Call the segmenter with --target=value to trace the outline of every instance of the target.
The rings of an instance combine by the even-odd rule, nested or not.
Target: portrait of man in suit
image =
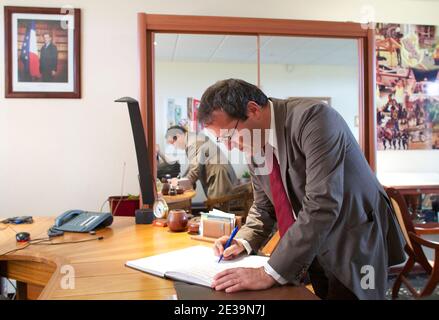
[[[58,59],[58,51],[56,46],[53,42],[52,35],[48,33],[44,33],[43,36],[44,40],[44,44],[41,48],[40,55],[40,71],[42,78],[42,82],[53,82],[57,71]]]
[[[256,253],[276,228],[280,235],[280,241],[263,268],[233,268],[217,274],[212,285],[214,289],[229,292],[266,289],[276,285],[294,284],[299,286],[308,276],[316,295],[323,299],[383,299],[387,288],[388,267],[404,262],[403,241],[399,227],[386,194],[368,164],[358,144],[345,121],[336,110],[320,100],[304,98],[277,99],[268,97],[257,87],[240,79],[228,79],[216,83],[208,88],[203,95],[198,113],[199,121],[230,149],[237,148],[249,155],[249,170],[251,174],[254,193],[254,201],[244,226],[239,230],[231,246],[223,250],[228,237],[219,238],[215,243],[214,250],[217,255],[223,254],[225,259],[235,259],[238,255]],[[261,156],[266,161],[265,166],[271,170],[259,170]],[[371,273],[367,281],[363,281],[367,272]],[[261,140],[245,138],[259,136]]]

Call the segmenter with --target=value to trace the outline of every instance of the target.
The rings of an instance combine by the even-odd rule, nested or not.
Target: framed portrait
[[[5,26],[5,98],[81,98],[80,47],[80,9],[68,8],[41,8],[4,6]]]

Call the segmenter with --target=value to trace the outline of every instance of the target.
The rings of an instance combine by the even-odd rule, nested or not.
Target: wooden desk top
[[[0,261],[5,260],[23,268],[22,276],[26,277],[30,267],[27,263],[32,262],[33,274],[40,275],[41,283],[45,287],[38,299],[176,299],[173,281],[164,279],[125,267],[125,261],[166,252],[194,245],[212,245],[198,241],[192,240],[186,232],[180,233],[172,233],[166,228],[154,227],[150,225],[136,225],[133,217],[115,217],[113,225],[109,228],[101,230],[94,236],[88,234],[68,233],[61,237],[55,238],[53,242],[73,241],[93,238],[101,235],[105,239],[82,243],[55,245],[32,245],[23,250],[0,257]],[[36,217],[33,224],[12,226],[16,232],[26,231],[30,233],[32,239],[43,238],[47,237],[47,229],[54,223],[54,218],[48,217]],[[0,224],[0,254],[7,252],[20,246],[15,242],[15,232],[10,228],[3,229],[4,225]],[[62,267],[67,265],[72,266],[75,273],[75,289],[61,289],[61,283],[66,273]],[[302,286],[297,288],[303,296],[304,290],[309,294],[308,290]]]
[[[179,194],[172,196],[166,195],[162,195],[162,196],[168,204],[170,204],[182,201],[190,200],[196,196],[196,191],[194,190],[188,190],[183,193],[184,194]]]
[[[439,193],[439,173],[431,172],[433,173],[425,173],[403,172],[384,173],[380,172],[377,176],[381,184],[387,187],[392,187],[398,190],[402,194],[408,194],[431,193]]]

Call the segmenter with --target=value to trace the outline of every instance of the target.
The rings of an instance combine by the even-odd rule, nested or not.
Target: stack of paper
[[[207,213],[202,212],[201,215],[200,228],[200,232],[199,232],[201,236],[204,236],[203,229],[203,221],[208,220],[216,220],[225,222],[230,224],[230,230],[233,230],[235,226],[236,219],[235,214],[227,213],[220,210],[214,208],[214,209],[210,211]]]

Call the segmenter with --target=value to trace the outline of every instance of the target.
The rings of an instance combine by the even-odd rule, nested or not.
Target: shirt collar
[[[269,99],[269,104],[271,117],[269,135],[267,144],[269,144],[273,149],[277,151],[278,143],[277,145],[276,127],[274,110],[272,101],[270,100]]]

